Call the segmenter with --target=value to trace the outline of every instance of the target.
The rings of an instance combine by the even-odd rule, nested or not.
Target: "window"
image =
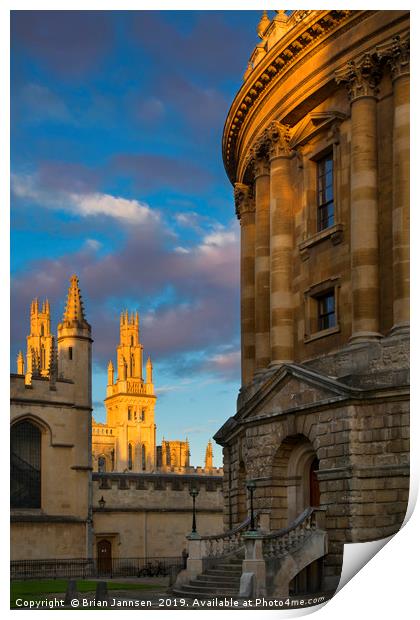
[[[317,226],[318,232],[330,227],[334,224],[334,204],[333,181],[333,153],[331,152],[317,161],[317,178],[318,182],[317,193],[317,203],[318,207],[317,214]]]
[[[336,326],[335,298],[334,292],[335,291],[331,290],[317,297],[318,309],[318,330],[320,331],[328,329]]]
[[[131,442],[128,446],[128,469],[131,470],[133,469],[133,448]]]
[[[130,407],[128,407],[128,420],[130,421],[132,418],[132,408]]]
[[[144,444],[142,444],[141,451],[142,469],[143,471],[146,470],[146,449]]]
[[[73,351],[72,347],[69,347],[68,352],[69,356],[69,360],[72,360],[73,358]]]
[[[41,508],[41,432],[35,425],[28,421],[23,421],[13,426],[11,430],[11,508],[26,508],[31,509]]]

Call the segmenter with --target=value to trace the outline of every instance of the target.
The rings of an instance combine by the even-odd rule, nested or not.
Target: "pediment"
[[[318,133],[325,130],[335,122],[339,121],[340,122],[345,118],[345,114],[335,111],[326,111],[324,112],[315,112],[308,114],[302,122],[297,128],[291,137],[290,146],[293,149],[304,144]]]
[[[347,398],[353,393],[354,389],[330,377],[296,364],[285,364],[277,371],[245,405],[240,418],[272,414],[277,414],[311,407],[319,403],[340,400]]]

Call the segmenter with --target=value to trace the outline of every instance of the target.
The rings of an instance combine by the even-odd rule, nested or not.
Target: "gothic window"
[[[11,430],[11,508],[41,508],[41,430],[29,421],[23,421],[13,426]]]
[[[98,459],[98,470],[101,474],[102,473],[106,471],[106,460],[104,456],[100,456]]]
[[[141,454],[142,470],[145,471],[146,469],[146,448],[144,444],[142,444],[141,450]]]
[[[46,368],[46,359],[45,348],[42,344],[41,349],[41,368],[44,369]]]
[[[111,451],[111,462],[112,472],[115,468],[115,452],[113,448]]]
[[[133,469],[133,447],[131,443],[128,446],[128,469],[131,470]]]
[[[41,324],[40,333],[41,336],[44,336],[44,324]]]
[[[73,348],[71,347],[69,347],[68,352],[69,356],[69,360],[72,360],[73,358]]]
[[[132,408],[130,407],[128,407],[128,420],[130,421],[132,418]]]
[[[317,161],[317,179],[318,183],[317,192],[317,203],[318,207],[317,214],[318,231],[322,231],[330,227],[334,224],[334,202],[333,179],[333,153],[331,152],[326,155]]]

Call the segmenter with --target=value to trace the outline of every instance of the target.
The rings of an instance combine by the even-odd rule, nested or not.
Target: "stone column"
[[[255,207],[256,211],[255,218],[255,367],[257,373],[262,371],[269,365],[271,356],[270,349],[270,214],[269,210],[270,200],[270,176],[268,160],[263,156],[255,158]]]
[[[250,187],[241,183],[236,183],[234,191],[236,212],[241,225],[241,273],[240,277],[241,283],[241,354],[242,386],[246,386],[252,381],[255,370],[255,206]]]
[[[291,151],[289,147],[289,137],[287,127],[276,121],[269,126],[267,133],[270,146],[270,294],[270,329],[271,365],[277,365],[286,362],[293,361],[293,346],[294,342],[293,327],[292,265],[293,239],[293,188],[290,175],[290,165]]]
[[[409,269],[409,223],[410,157],[409,153],[410,143],[410,104],[409,100],[410,92],[410,74],[409,41],[401,41],[397,36],[393,42],[391,54],[389,61],[393,83],[394,105],[393,146],[393,216],[392,221],[393,243],[393,280],[394,290],[393,313],[393,331],[408,331],[410,318],[409,313],[410,276]]]
[[[365,55],[360,61],[351,63],[337,75],[337,81],[346,83],[351,103],[351,264],[352,286],[352,332],[351,343],[381,338],[379,331],[379,255],[378,210],[377,133],[377,87],[380,79],[379,66],[373,56]]]

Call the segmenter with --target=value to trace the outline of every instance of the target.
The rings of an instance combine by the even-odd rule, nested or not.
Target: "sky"
[[[261,11],[13,11],[11,20],[11,363],[14,371],[17,352],[24,349],[29,327],[29,304],[34,297],[50,299],[54,331],[63,314],[70,275],[78,274],[87,317],[93,332],[93,395],[95,420],[105,421],[106,364],[114,358],[119,336],[119,314],[126,309],[140,313],[140,339],[154,363],[154,382],[158,397],[156,408],[157,439],[190,439],[192,465],[203,465],[206,443],[235,410],[240,380],[239,297],[239,224],[234,215],[233,193],[222,164],[221,137],[229,106],[241,85],[248,59],[258,41],[256,30]],[[214,445],[215,464],[222,465],[221,447]]]

